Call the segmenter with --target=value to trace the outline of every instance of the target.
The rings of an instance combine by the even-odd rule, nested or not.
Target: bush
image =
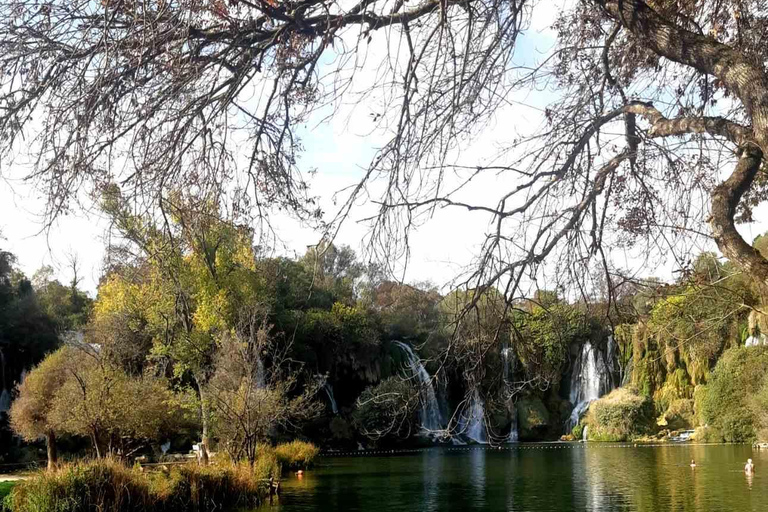
[[[41,472],[30,479],[17,483],[4,501],[4,509],[16,512],[77,512],[91,510],[103,512],[154,512],[195,511],[221,508],[254,507],[260,504],[269,492],[268,486],[248,464],[227,464],[203,467],[192,464],[174,467],[166,472],[145,473],[137,468],[129,468],[120,463],[109,460],[96,460],[67,466],[56,472]]]
[[[418,391],[410,380],[406,380],[400,377],[389,377],[375,386],[367,388],[357,400],[353,418],[355,425],[362,434],[373,440],[378,440],[385,438],[407,437],[412,431],[412,427],[419,423],[415,405],[418,403]]]
[[[618,388],[606,396],[596,401],[590,406],[585,423],[588,427],[588,436],[590,440],[599,441],[624,441],[632,438],[650,433],[654,420],[654,406],[652,401],[649,397],[640,395],[635,388]]]
[[[768,346],[758,347],[739,347],[725,351],[713,371],[706,386],[695,393],[696,407],[701,423],[708,425],[721,433],[724,440],[728,442],[751,442],[757,438],[757,430],[761,427],[752,402],[754,396],[758,395],[764,383],[762,377],[768,373]]]
[[[8,495],[14,486],[16,482],[11,481],[7,481],[5,482],[0,482],[0,504],[1,504],[4,497]],[[3,508],[1,507],[0,507],[1,510]]]
[[[314,459],[318,455],[319,450],[314,444],[296,440],[289,443],[278,445],[275,449],[275,454],[284,471],[285,469],[302,469],[310,466]]]
[[[687,399],[678,399],[671,402],[668,408],[662,416],[664,426],[671,430],[682,430],[692,428],[695,424],[694,401]]]
[[[696,427],[694,437],[696,442],[703,443],[723,443],[723,437],[722,432],[713,427],[707,426],[701,427]]]
[[[574,440],[582,440],[583,437],[584,425],[580,423],[578,423],[572,428],[571,435],[573,436]]]
[[[550,421],[549,413],[541,400],[537,396],[523,399],[516,403],[516,407],[518,416],[518,422],[519,436],[521,440],[534,440],[543,438],[546,434]]]

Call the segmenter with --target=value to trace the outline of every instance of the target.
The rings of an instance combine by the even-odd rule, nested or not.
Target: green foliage
[[[319,448],[313,444],[304,441],[294,440],[294,441],[276,446],[274,450],[278,460],[284,470],[291,469],[289,470],[304,469],[311,465],[319,452]]]
[[[582,423],[578,423],[572,428],[571,433],[571,434],[575,440],[580,440],[583,438],[584,426]]]
[[[585,422],[588,427],[588,436],[590,440],[601,441],[626,441],[638,436],[647,434],[651,431],[654,421],[654,405],[650,398],[639,394],[636,389],[626,388],[619,388],[591,404]]]
[[[757,303],[757,295],[748,279],[730,265],[721,263],[713,253],[702,253],[693,263],[692,267],[678,285],[666,287],[664,296],[655,300],[646,319],[632,328],[632,382],[642,393],[654,397],[659,412],[665,411],[675,400],[692,398],[695,386],[706,382],[710,371],[724,350],[741,342],[743,326],[747,318],[748,306]]]
[[[549,426],[550,420],[550,415],[543,402],[537,397],[527,397],[515,403],[518,419],[519,436],[521,440],[541,439],[544,433]]]
[[[426,284],[419,286],[413,286],[391,282],[383,282],[373,292],[374,307],[379,311],[386,336],[392,340],[408,340],[418,344],[424,342],[439,326],[439,315],[438,304],[441,298],[436,289]]]
[[[411,382],[400,377],[393,376],[386,379],[375,386],[367,388],[357,400],[356,407],[353,417],[355,423],[361,433],[374,440],[390,437],[399,437],[406,436],[411,433],[412,425],[417,424],[416,408],[419,399],[417,391]]]
[[[11,424],[15,431],[27,440],[33,440],[50,432],[58,435],[67,434],[90,439],[99,454],[104,455],[108,452],[123,457],[152,440],[158,440],[184,427],[188,420],[176,397],[163,380],[157,378],[132,376],[100,360],[97,354],[86,349],[66,346],[49,356],[31,372],[19,388],[19,396],[11,407]]]
[[[0,510],[2,510],[2,503],[5,497],[10,493],[14,486],[15,486],[16,482],[12,481],[6,481],[4,482],[0,482]]]
[[[681,430],[693,428],[696,424],[696,418],[693,399],[677,399],[670,404],[667,410],[663,413],[662,420],[663,426],[670,430]]]
[[[755,419],[756,435],[758,441],[763,442],[768,441],[768,374],[763,376],[761,384],[758,391],[748,400],[749,407],[753,414]]]
[[[14,381],[24,369],[31,367],[40,362],[45,354],[55,349],[59,341],[57,335],[56,323],[41,306],[31,283],[24,275],[15,270],[15,257],[10,253],[0,250],[0,347],[5,363],[4,374],[0,375],[5,381],[0,383],[0,388],[11,389]]]
[[[593,333],[600,330],[591,319],[576,307],[558,299],[552,293],[542,295],[542,301],[530,304],[527,311],[516,311],[512,318],[515,347],[528,379],[541,380],[548,386],[559,381],[560,375],[567,360],[568,348],[571,344],[589,339]]]
[[[4,502],[6,507],[14,512],[79,512],[87,510],[99,510],[105,512],[203,511],[214,509],[232,509],[240,507],[254,507],[263,501],[269,490],[249,465],[221,465],[202,467],[193,464],[173,467],[168,473],[144,473],[136,469],[130,469],[115,461],[100,460],[71,465],[52,473],[38,473],[33,478],[18,483]]]
[[[758,395],[764,383],[763,376],[768,374],[768,347],[738,347],[726,351],[716,365],[705,388],[696,395],[696,409],[702,423],[714,428],[721,433],[724,440],[728,442],[749,442],[755,439],[760,426],[754,410],[750,405],[753,396]]]
[[[53,268],[46,266],[38,270],[33,277],[32,282],[41,308],[54,322],[59,332],[63,332],[81,329],[87,322],[93,302],[85,293],[77,288],[77,283],[75,279],[68,287],[53,278]]]

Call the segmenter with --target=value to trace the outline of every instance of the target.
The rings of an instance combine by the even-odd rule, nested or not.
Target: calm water
[[[520,445],[511,449],[434,449],[407,455],[320,458],[318,465],[301,479],[293,477],[285,481],[280,505],[271,509],[280,512],[316,511],[443,511],[448,510],[569,511],[768,511],[768,451],[760,451],[744,445],[677,445],[661,447],[626,447],[602,444],[568,444],[564,445]],[[750,480],[742,470],[747,458],[753,458],[758,469]],[[695,471],[688,466],[692,458],[698,463]]]

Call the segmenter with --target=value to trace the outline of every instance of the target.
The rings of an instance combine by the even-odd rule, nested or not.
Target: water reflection
[[[434,449],[412,455],[377,457],[323,458],[318,467],[306,473],[302,481],[292,478],[285,482],[280,506],[272,509],[284,512],[319,510],[370,511],[505,510],[513,512],[526,510],[547,511],[654,511],[706,512],[718,510],[760,511],[768,509],[768,453],[753,452],[751,447],[742,445],[712,446],[620,447],[613,445],[590,444],[585,445],[522,445],[509,450],[478,449],[450,450]],[[743,468],[747,458],[753,458],[757,468],[755,475],[745,475]],[[690,459],[696,459],[696,470],[689,467]]]
[[[486,456],[487,450],[476,448],[470,451],[469,460],[469,480],[472,491],[471,496],[476,508],[483,508],[486,502],[485,499],[486,483],[485,472]]]

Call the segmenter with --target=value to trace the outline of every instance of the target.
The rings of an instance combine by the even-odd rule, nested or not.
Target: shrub
[[[574,440],[581,440],[583,436],[584,426],[583,424],[579,423],[573,427],[571,431],[571,435],[573,436]]]
[[[694,437],[696,442],[705,443],[719,443],[723,442],[723,437],[722,433],[717,429],[713,427],[707,426],[702,426],[695,429]]]
[[[398,377],[389,377],[375,386],[367,388],[357,400],[356,408],[353,414],[354,423],[362,434],[373,440],[377,440],[388,437],[404,437],[411,433],[412,426],[417,424],[417,412],[415,407],[418,403],[418,391],[411,381]]]
[[[678,399],[671,402],[668,408],[663,415],[663,422],[668,429],[673,430],[679,430],[691,428],[695,425],[694,401],[687,399]]]
[[[15,512],[77,512],[96,509],[101,512],[175,512],[181,512],[258,506],[268,493],[267,485],[249,464],[226,464],[202,467],[193,464],[178,466],[163,472],[145,473],[137,468],[129,468],[116,461],[102,459],[70,465],[55,472],[40,472],[31,479],[17,483],[4,502],[5,509]]]
[[[601,441],[624,441],[637,436],[648,434],[652,428],[654,417],[654,406],[652,401],[649,397],[640,395],[635,388],[618,388],[606,396],[596,401],[590,406],[585,423],[588,427],[588,436],[590,440]]]
[[[517,409],[519,434],[521,440],[529,440],[540,439],[545,436],[550,423],[549,413],[541,400],[536,397],[529,397],[521,400],[515,404]]]
[[[314,444],[296,440],[289,443],[278,445],[275,449],[275,454],[283,469],[298,469],[305,468],[311,465],[319,450]]]
[[[713,371],[706,386],[702,390],[695,393],[697,411],[701,422],[714,428],[721,433],[724,440],[728,442],[752,442],[757,436],[759,419],[755,414],[755,408],[750,406],[753,401],[753,396],[758,395],[764,383],[762,378],[768,371],[768,347],[739,347],[725,351]]]

